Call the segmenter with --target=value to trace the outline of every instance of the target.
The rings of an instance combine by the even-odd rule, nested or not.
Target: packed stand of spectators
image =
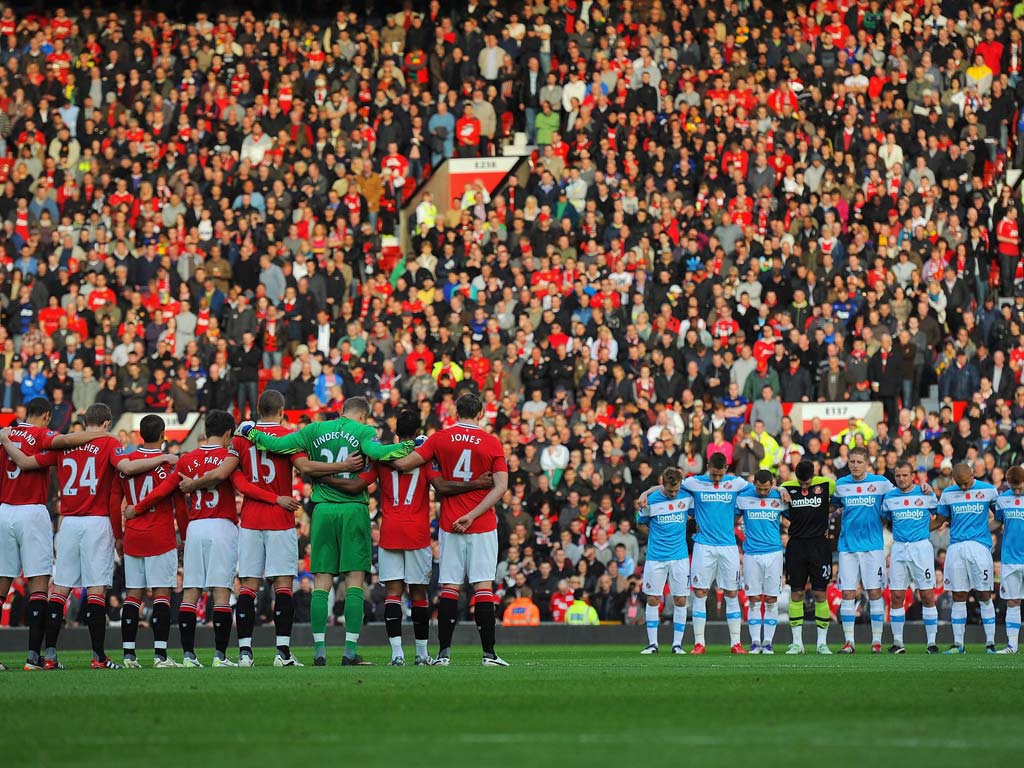
[[[370,395],[379,425],[410,403],[432,430],[454,422],[454,395],[466,387],[483,393],[488,423],[508,446],[513,481],[502,510],[501,590],[506,603],[529,593],[544,619],[556,619],[565,595],[582,588],[603,620],[641,621],[638,573],[645,551],[635,529],[632,500],[669,465],[700,473],[710,452],[724,451],[740,475],[767,467],[785,479],[799,458],[811,458],[825,475],[843,475],[847,448],[863,441],[881,472],[904,456],[940,491],[958,460],[995,483],[1024,452],[1024,272],[1019,255],[1020,194],[1005,183],[1006,169],[1020,165],[1024,3],[815,0],[807,3],[660,0],[432,3],[382,19],[345,10],[319,24],[277,13],[173,19],[139,10],[123,16],[96,8],[44,16],[0,12],[0,170],[3,249],[0,408],[10,412],[40,393],[54,401],[54,426],[65,430],[94,399],[115,411],[191,412],[224,407],[246,416],[263,387],[281,389],[297,421],[336,411],[346,395]],[[410,252],[391,253],[400,205],[445,157],[489,154],[515,130],[537,146],[526,184],[513,179],[495,194],[470,184],[453,216],[425,201],[416,207]],[[782,403],[880,400],[886,419],[841,431],[794,428]],[[920,406],[933,384],[944,405],[935,413]]]

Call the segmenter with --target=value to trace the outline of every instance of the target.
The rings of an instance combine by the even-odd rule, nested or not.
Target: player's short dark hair
[[[774,483],[774,475],[769,470],[761,469],[754,474],[754,482],[759,484]]]
[[[725,455],[720,452],[715,452],[709,457],[708,466],[710,469],[721,470],[725,470],[728,466],[728,461]]]
[[[480,416],[483,406],[481,399],[477,395],[470,393],[461,395],[457,400],[456,405],[457,413],[460,418],[465,418],[474,419]]]
[[[855,446],[849,450],[848,455],[851,457],[856,454],[862,456],[866,461],[870,457],[866,448],[862,446]]]
[[[84,418],[87,426],[101,426],[105,423],[113,421],[112,414],[109,407],[103,403],[94,403],[87,408]]]
[[[165,428],[165,424],[162,418],[155,414],[148,414],[141,420],[139,430],[140,436],[145,443],[153,443],[159,441],[163,436]]]
[[[233,431],[235,424],[234,419],[230,414],[225,411],[219,410],[212,410],[208,412],[205,421],[205,429],[207,438],[216,438]]]
[[[664,470],[662,474],[662,482],[665,483],[674,485],[677,483],[681,483],[683,478],[683,474],[681,470],[675,467],[669,467]]]
[[[898,470],[901,469],[906,469],[910,470],[911,474],[914,474],[915,469],[913,465],[910,461],[904,460],[900,460],[896,462],[894,469]]]
[[[418,414],[410,410],[403,410],[396,416],[396,434],[400,439],[405,440],[414,438],[419,432],[421,428],[421,422]]]
[[[359,396],[354,396],[345,399],[342,412],[343,415],[350,414],[357,414],[368,415],[370,411],[369,403],[365,397]]]
[[[35,397],[25,405],[27,418],[34,418],[52,413],[52,407],[50,401],[42,397]]]
[[[1016,485],[1024,482],[1024,467],[1015,465],[1009,468],[1008,468],[1005,476],[1006,482]]]
[[[797,465],[795,469],[795,474],[797,479],[802,482],[808,482],[814,477],[814,467],[813,462],[806,460],[802,460]]]
[[[257,409],[260,417],[267,418],[278,416],[284,408],[285,404],[285,400],[282,394],[278,390],[268,389],[263,392],[258,401]]]

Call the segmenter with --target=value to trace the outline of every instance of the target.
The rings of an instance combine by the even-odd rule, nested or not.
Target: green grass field
[[[477,648],[457,648],[451,668],[390,668],[386,648],[366,648],[365,655],[380,667],[274,669],[265,649],[253,669],[91,671],[84,653],[62,655],[67,672],[0,674],[0,707],[5,717],[0,749],[5,766],[146,764],[182,768],[183,757],[198,765],[305,766],[475,766],[512,763],[525,766],[675,766],[698,757],[706,765],[868,765],[872,762],[929,766],[1016,763],[1024,740],[1020,726],[1024,699],[1024,656],[987,656],[979,646],[960,657],[929,657],[917,646],[903,656],[732,657],[718,647],[705,657],[639,656],[637,646],[577,646],[505,647],[502,655],[514,665],[509,669],[481,668]],[[308,662],[312,653],[303,649],[298,658]]]

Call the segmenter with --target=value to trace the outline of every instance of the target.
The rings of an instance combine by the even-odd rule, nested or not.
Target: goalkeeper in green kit
[[[346,593],[345,606],[346,639],[342,666],[368,665],[356,652],[364,613],[364,580],[371,568],[372,550],[367,491],[351,494],[314,480],[312,498],[314,508],[311,524],[311,568],[315,577],[311,608],[315,666],[326,666],[326,647],[325,640],[328,611],[328,595],[337,574],[345,574]],[[414,449],[414,441],[388,445],[381,444],[375,428],[365,423],[370,410],[367,400],[362,397],[346,398],[340,419],[313,423],[290,435],[279,437],[268,436],[247,422],[239,427],[238,434],[250,440],[257,449],[284,454],[306,453],[313,460],[341,463],[356,452],[374,461],[388,461],[403,457]]]

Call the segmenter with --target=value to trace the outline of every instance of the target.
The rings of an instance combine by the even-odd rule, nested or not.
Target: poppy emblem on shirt
[[[670,503],[668,506],[669,511],[674,511],[674,504]]]
[[[766,506],[766,502],[765,500],[761,500],[760,505],[761,507],[765,507]]]
[[[1015,499],[1014,502],[1015,506],[1020,506],[1021,502],[1019,498],[1017,499]]]
[[[802,489],[801,495],[803,496],[807,496],[808,494],[808,490],[806,489]]]
[[[862,488],[861,486],[857,486],[856,491],[857,493],[861,493],[862,492]]]
[[[970,492],[966,492],[965,494],[965,498],[966,500],[970,500],[971,496]]]
[[[904,506],[908,506],[910,505],[910,501],[909,500],[905,500],[904,502]]]

